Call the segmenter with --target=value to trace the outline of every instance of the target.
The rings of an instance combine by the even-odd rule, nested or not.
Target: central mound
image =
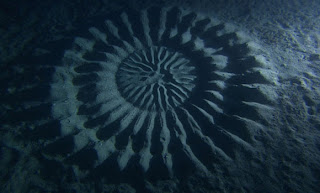
[[[165,111],[181,105],[190,95],[195,86],[195,68],[187,58],[182,54],[164,47],[151,47],[146,50],[140,50],[133,53],[123,61],[120,65],[116,75],[117,84],[122,97],[135,106],[141,109],[152,111]]]

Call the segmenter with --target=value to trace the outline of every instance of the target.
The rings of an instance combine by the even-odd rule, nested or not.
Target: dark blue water
[[[16,1],[0,2],[1,65],[0,82],[0,146],[0,187],[1,192],[137,192],[313,192],[319,191],[319,164],[314,161],[319,159],[319,145],[315,152],[312,145],[308,146],[298,142],[300,138],[289,132],[289,128],[302,127],[297,122],[287,122],[293,115],[282,114],[290,110],[268,94],[277,93],[281,99],[283,93],[270,77],[265,74],[267,69],[278,75],[274,67],[266,67],[258,58],[262,55],[269,61],[272,50],[264,48],[258,51],[251,44],[266,41],[262,37],[246,35],[249,39],[243,38],[242,33],[252,33],[255,27],[243,31],[240,27],[231,29],[228,22],[255,21],[251,18],[261,7],[258,2],[246,1],[238,4],[232,1],[203,1],[196,3],[190,1],[171,3],[160,1],[106,1],[100,0],[88,1]],[[206,12],[211,5],[215,13]],[[314,130],[315,142],[320,137]],[[231,11],[216,11],[223,7]],[[305,153],[305,148],[314,154]],[[310,131],[314,129],[311,122]],[[307,141],[312,138],[306,135]],[[275,9],[268,3],[271,10]]]

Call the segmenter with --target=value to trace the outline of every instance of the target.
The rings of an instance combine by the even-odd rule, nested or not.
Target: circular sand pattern
[[[271,102],[264,92],[272,81],[270,72],[264,68],[266,59],[256,54],[259,50],[255,44],[244,39],[244,34],[234,31],[230,26],[199,14],[178,8],[161,8],[153,7],[142,11],[128,11],[112,15],[103,23],[88,29],[89,34],[75,38],[73,48],[65,52],[62,66],[56,68],[51,87],[51,95],[53,100],[52,113],[61,126],[58,137],[47,144],[45,156],[75,165],[86,171],[94,171],[115,170],[114,163],[118,165],[119,171],[130,170],[158,174],[163,173],[170,176],[178,175],[194,168],[208,174],[216,164],[226,164],[236,159],[235,154],[241,151],[254,152],[256,133],[262,132],[267,121],[259,113],[270,111]]]

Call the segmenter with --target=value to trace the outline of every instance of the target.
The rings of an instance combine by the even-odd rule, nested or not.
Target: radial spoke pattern
[[[267,68],[266,60],[258,54],[261,50],[241,33],[234,30],[228,25],[218,22],[214,19],[175,7],[169,8],[152,7],[139,12],[131,10],[109,16],[105,22],[88,30],[91,35],[75,38],[73,49],[66,51],[63,60],[63,66],[57,67],[53,78],[54,82],[51,86],[51,95],[54,102],[51,113],[61,124],[61,134],[46,146],[46,156],[79,166],[90,171],[104,167],[110,163],[117,163],[119,170],[135,171],[139,168],[146,173],[156,171],[168,176],[183,174],[187,168],[196,169],[208,174],[213,170],[214,164],[224,164],[235,161],[237,151],[255,152],[255,134],[263,132],[268,121],[259,112],[272,111],[272,98],[268,97],[275,76]],[[92,156],[86,158],[86,162],[76,158],[83,154]],[[71,147],[61,151],[57,150],[61,145]]]

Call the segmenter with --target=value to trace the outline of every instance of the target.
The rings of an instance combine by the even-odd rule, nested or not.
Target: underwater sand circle
[[[205,173],[209,173],[215,163],[222,164],[233,161],[238,145],[251,152],[254,147],[254,136],[256,131],[263,128],[264,121],[259,114],[259,109],[269,110],[270,101],[262,89],[271,83],[265,75],[264,60],[255,54],[257,50],[250,41],[243,39],[241,33],[214,19],[176,7],[170,8],[161,8],[153,7],[142,11],[131,10],[109,16],[105,22],[89,29],[90,35],[75,38],[73,48],[65,52],[62,66],[56,67],[51,92],[53,101],[52,114],[61,124],[61,135],[47,145],[46,156],[76,165],[85,170],[91,170],[115,161],[121,170],[139,168],[144,172],[164,170],[171,176],[181,173],[188,168],[193,167]]]

